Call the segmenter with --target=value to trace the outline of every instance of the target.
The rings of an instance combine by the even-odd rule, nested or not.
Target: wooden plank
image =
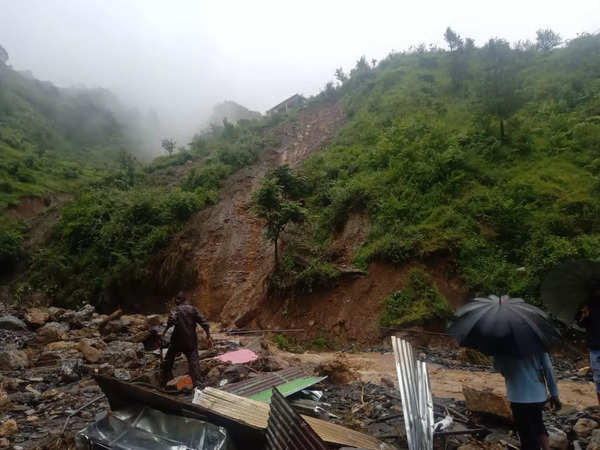
[[[263,429],[267,428],[270,406],[268,404],[212,388],[205,388],[194,404],[235,421],[239,421]],[[339,425],[308,416],[301,415],[320,438],[329,443],[360,448],[378,450],[386,447],[383,443],[375,438]]]

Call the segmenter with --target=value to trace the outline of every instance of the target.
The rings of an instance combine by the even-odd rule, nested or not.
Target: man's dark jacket
[[[174,325],[174,330],[171,339],[171,346],[177,351],[185,353],[197,350],[198,341],[197,343],[196,324],[200,325],[207,333],[209,330],[209,324],[196,307],[188,304],[177,305],[170,315],[167,324],[167,329]]]

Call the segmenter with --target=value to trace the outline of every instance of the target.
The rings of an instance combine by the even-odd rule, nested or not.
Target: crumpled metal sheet
[[[433,449],[433,428],[434,424],[433,409],[433,403],[428,374],[425,362],[416,360],[410,343],[392,335],[392,345],[394,352],[395,362],[404,413],[404,420],[409,450],[428,450]]]
[[[225,429],[210,423],[184,417],[166,414],[148,407],[138,408],[133,407],[119,410],[110,414],[79,432],[76,437],[77,450],[92,450],[101,449],[124,450],[229,450],[233,449],[231,441]]]
[[[278,388],[273,388],[267,430],[266,428],[267,448],[274,450],[302,450],[306,449],[327,450],[327,446],[304,419],[292,409],[280,392]]]

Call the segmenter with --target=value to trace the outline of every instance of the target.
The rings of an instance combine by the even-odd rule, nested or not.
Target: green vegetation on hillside
[[[459,39],[452,52],[421,46],[409,52],[391,54],[375,67],[362,58],[348,76],[338,69],[339,86],[328,85],[322,96],[342,98],[349,120],[326,152],[318,153],[300,169],[312,191],[304,200],[310,219],[305,228],[317,253],[325,256],[331,237],[343,228],[351,211],[366,213],[371,223],[369,237],[355,254],[355,264],[364,269],[371,260],[380,259],[398,264],[435,254],[450,255],[469,288],[475,293],[507,293],[536,301],[540,281],[549,268],[565,258],[578,257],[600,260],[600,35],[582,35],[551,51],[555,43],[520,43],[512,47],[500,39],[493,39],[480,48],[474,47],[472,41]]]
[[[223,179],[242,167],[256,161],[263,148],[277,144],[277,138],[265,132],[277,119],[267,119],[259,121],[244,122],[237,126],[227,123],[202,136],[198,136],[190,146],[173,155],[158,158],[149,165],[142,167],[127,153],[120,155],[120,169],[80,192],[74,201],[65,206],[59,223],[55,226],[53,237],[47,246],[31,257],[30,271],[21,291],[42,291],[59,304],[72,305],[87,301],[106,308],[135,301],[131,294],[150,285],[156,286],[156,275],[147,263],[196,211],[217,200],[217,192]],[[188,163],[194,163],[194,167],[188,169],[184,178],[169,176],[168,172]]]

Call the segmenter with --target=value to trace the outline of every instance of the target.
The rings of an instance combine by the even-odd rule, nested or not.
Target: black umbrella
[[[547,351],[560,340],[560,335],[545,313],[535,306],[525,303],[523,299],[506,296],[498,297],[493,294],[486,298],[476,298],[456,311],[454,320],[450,325],[448,329],[449,334],[456,338],[461,346],[472,348],[488,355],[526,356],[535,353]]]
[[[542,284],[541,293],[541,297],[543,302],[549,311],[564,323],[571,324],[574,320],[576,314],[584,302],[588,300],[591,290],[600,280],[600,264],[587,260],[576,260],[561,264],[549,273]]]

